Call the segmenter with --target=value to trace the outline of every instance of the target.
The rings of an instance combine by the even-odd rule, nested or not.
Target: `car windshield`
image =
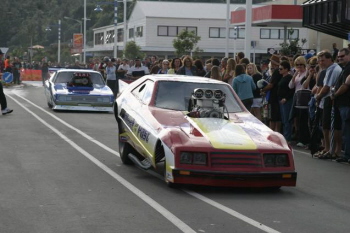
[[[56,78],[55,79],[54,83],[65,83],[70,82],[74,74],[74,73],[78,73],[76,72],[61,72],[59,73],[58,73]],[[101,75],[102,74],[94,73],[90,73],[90,76],[89,76],[94,86],[95,85],[99,85],[104,86],[105,84]]]
[[[212,83],[203,83],[171,81],[159,81],[156,95],[155,106],[160,108],[177,110],[182,111],[188,111],[189,101],[194,89],[199,88],[218,89],[224,92],[226,95],[225,105],[230,113],[237,112],[241,112],[242,109],[231,91],[228,86],[224,84]]]

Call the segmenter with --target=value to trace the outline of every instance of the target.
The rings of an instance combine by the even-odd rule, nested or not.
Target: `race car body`
[[[148,75],[130,84],[117,98],[114,110],[119,128],[120,154],[122,161],[126,164],[134,163],[145,169],[163,164],[165,168],[164,177],[167,184],[193,184],[215,186],[253,187],[268,187],[295,186],[297,174],[294,167],[293,152],[281,134],[272,131],[247,111],[230,85],[216,80],[198,77],[171,75]]]
[[[113,111],[114,96],[112,91],[105,83],[100,73],[92,70],[72,69],[60,69],[51,75],[49,80],[45,81],[44,87],[45,89],[45,95],[47,99],[48,106],[55,110],[65,110],[88,111],[98,111],[109,112]]]

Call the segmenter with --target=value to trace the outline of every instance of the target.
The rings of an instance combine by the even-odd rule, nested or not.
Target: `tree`
[[[123,57],[133,59],[136,57],[142,58],[144,57],[144,53],[141,52],[141,50],[140,46],[137,45],[135,41],[129,41],[131,42],[127,42],[126,47],[123,52],[125,56]]]
[[[281,47],[280,53],[287,56],[290,55],[301,54],[301,49],[303,46],[307,41],[305,38],[300,40],[299,38],[293,39],[291,39],[291,35],[294,33],[294,29],[290,29],[288,30],[289,40],[289,44],[288,42],[284,43],[280,43]],[[299,41],[301,41],[301,45],[299,45]]]
[[[176,39],[173,40],[173,47],[175,48],[175,52],[177,56],[181,56],[186,54],[190,54],[194,47],[197,52],[200,49],[197,47],[196,46],[201,37],[196,35],[193,31],[183,30],[177,35]]]

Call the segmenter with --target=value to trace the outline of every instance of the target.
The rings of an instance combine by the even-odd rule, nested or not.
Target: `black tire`
[[[126,142],[120,142],[119,140],[119,149],[120,157],[123,163],[123,164],[128,165],[132,165],[133,163],[128,156],[129,153],[134,153],[134,150],[130,144]]]
[[[117,102],[114,102],[113,109],[114,114],[115,118],[118,123],[118,127],[120,122],[118,115],[118,107],[116,103]]]
[[[53,105],[51,103],[47,102],[48,107],[51,109],[53,108]]]

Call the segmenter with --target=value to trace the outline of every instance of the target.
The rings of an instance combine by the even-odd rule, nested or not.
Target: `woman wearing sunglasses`
[[[295,135],[298,142],[297,146],[301,147],[305,147],[309,143],[310,139],[310,135],[308,127],[308,106],[303,106],[306,108],[300,108],[300,107],[293,109],[292,116],[296,117],[294,121]],[[302,102],[304,101],[297,99],[305,97],[302,95],[298,95],[299,91],[304,90],[303,85],[303,79],[307,76],[307,71],[306,66],[307,68],[306,60],[304,56],[300,56],[295,59],[294,63],[295,67],[295,72],[292,79],[289,83],[289,89],[295,89],[296,93],[294,97],[294,102]]]

